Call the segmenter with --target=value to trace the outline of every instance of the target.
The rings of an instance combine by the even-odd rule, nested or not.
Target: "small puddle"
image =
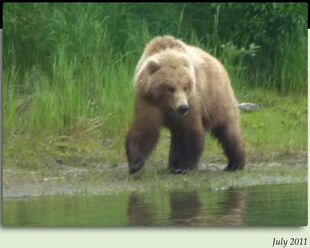
[[[289,184],[262,186],[256,186],[240,189],[213,192],[207,191],[173,192],[125,193],[106,195],[84,195],[33,197],[9,199],[4,199],[3,210],[3,225],[7,227],[117,227],[140,226],[256,226],[307,226],[307,183],[301,184]]]

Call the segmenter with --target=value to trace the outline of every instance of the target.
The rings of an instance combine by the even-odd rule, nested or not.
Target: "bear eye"
[[[169,93],[174,93],[175,92],[175,88],[171,87],[169,87],[168,90]]]
[[[188,87],[186,85],[184,88],[184,91],[187,91],[188,89]]]

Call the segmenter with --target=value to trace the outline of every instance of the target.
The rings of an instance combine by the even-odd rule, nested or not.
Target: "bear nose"
[[[183,115],[187,112],[189,108],[188,105],[183,105],[179,106],[178,110],[179,114]]]

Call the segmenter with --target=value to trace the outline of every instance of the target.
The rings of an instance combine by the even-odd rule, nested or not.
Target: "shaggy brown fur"
[[[214,57],[200,49],[186,44],[170,36],[156,37],[148,43],[137,66],[134,80],[135,98],[135,114],[132,126],[127,136],[126,147],[130,173],[134,173],[143,167],[146,159],[156,144],[159,137],[160,127],[164,126],[171,130],[171,144],[169,158],[169,167],[172,173],[183,173],[196,167],[204,145],[204,133],[209,130],[220,142],[228,159],[226,170],[231,171],[244,168],[245,162],[245,153],[240,128],[237,104],[228,75],[222,64]]]

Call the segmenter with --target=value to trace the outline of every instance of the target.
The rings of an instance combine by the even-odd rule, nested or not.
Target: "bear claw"
[[[188,170],[187,169],[177,168],[170,168],[170,173],[175,174],[183,174],[187,173]]]
[[[129,166],[129,173],[131,174],[135,174],[137,172],[143,167],[144,163],[143,161],[139,161],[139,162],[132,164]]]
[[[239,167],[237,164],[228,164],[224,169],[224,171],[229,171],[230,172],[242,169],[240,168]]]

